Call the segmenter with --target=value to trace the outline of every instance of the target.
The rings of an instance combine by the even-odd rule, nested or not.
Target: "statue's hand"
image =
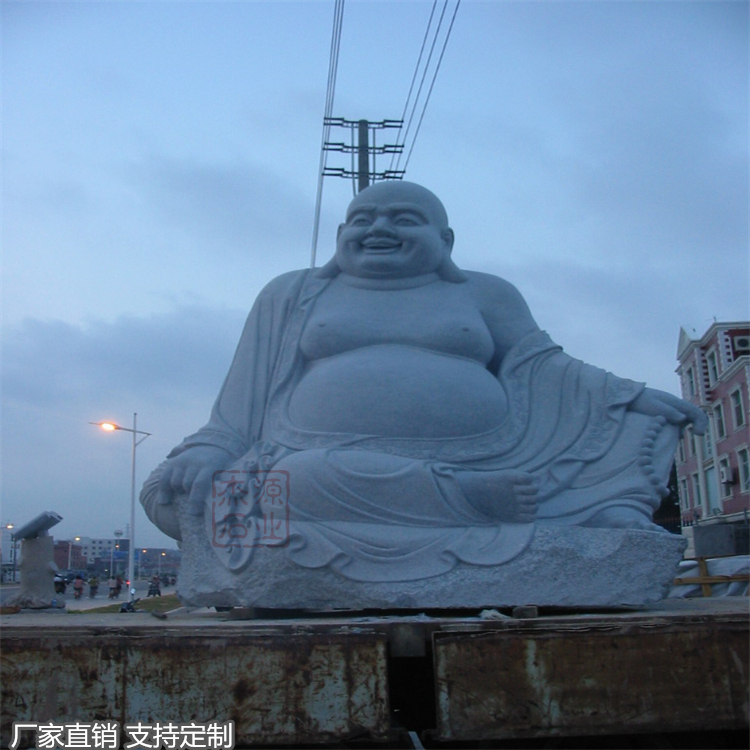
[[[708,422],[707,417],[703,411],[693,404],[666,392],[655,389],[645,388],[641,394],[630,405],[630,410],[649,416],[663,416],[669,422],[676,425],[684,425],[692,422],[695,435],[704,435]]]
[[[194,515],[202,514],[206,499],[209,493],[213,476],[216,471],[227,468],[234,460],[228,452],[220,448],[208,446],[197,446],[188,449],[182,453],[166,462],[159,481],[159,502],[163,504],[171,503],[175,494],[184,494],[188,496],[189,512]]]

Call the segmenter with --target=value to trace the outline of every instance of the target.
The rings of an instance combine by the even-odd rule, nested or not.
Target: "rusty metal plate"
[[[249,635],[238,632],[201,635],[179,631],[79,632],[70,634],[59,628],[38,636],[16,636],[2,640],[2,743],[7,746],[13,721],[60,722],[112,720],[127,723],[234,721],[237,747],[253,744],[294,744],[338,741],[358,737],[383,740],[389,736],[389,712],[385,637],[374,633]]]
[[[444,740],[659,732],[740,728],[748,725],[748,620],[733,622],[707,622],[678,627],[661,621],[621,627],[579,627],[553,632],[538,625],[532,629],[470,634],[436,633],[434,639],[437,703],[437,737]]]

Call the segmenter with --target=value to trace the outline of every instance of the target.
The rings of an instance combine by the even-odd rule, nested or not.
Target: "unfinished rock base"
[[[291,561],[285,548],[263,547],[254,548],[251,560],[243,570],[232,573],[216,562],[216,553],[205,536],[202,519],[183,516],[183,556],[178,588],[183,602],[196,606],[240,606],[276,609],[331,610],[394,609],[450,609],[504,607],[524,605],[589,608],[630,607],[656,602],[667,595],[686,544],[681,536],[649,531],[564,527],[537,528],[527,549],[507,564],[487,567],[459,563],[447,573],[418,580],[391,582],[362,582],[349,579],[329,569],[306,569]]]

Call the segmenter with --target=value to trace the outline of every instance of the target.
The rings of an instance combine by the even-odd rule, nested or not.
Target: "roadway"
[[[67,609],[72,610],[85,610],[105,606],[114,603],[124,603],[128,598],[124,587],[119,598],[109,600],[109,590],[106,585],[100,586],[98,594],[92,599],[89,595],[89,586],[86,586],[84,596],[77,601],[74,597],[74,591],[72,584],[67,587],[65,595],[55,594],[54,597],[59,601],[64,601]],[[6,583],[0,586],[0,606],[4,605],[7,599],[18,593],[20,589],[20,584]],[[146,598],[149,585],[149,581],[139,581],[135,583],[136,593],[136,598]],[[171,586],[161,586],[161,594],[175,593],[177,587]]]

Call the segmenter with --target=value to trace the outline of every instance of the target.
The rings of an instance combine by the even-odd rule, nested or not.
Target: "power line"
[[[424,117],[437,76],[447,45],[461,0],[457,0],[453,15],[448,29],[433,77],[417,127],[404,165],[404,171],[406,171]]]
[[[420,113],[416,129],[412,137],[410,146],[407,153],[404,147],[414,122],[417,109],[440,33],[448,5],[448,0],[444,0],[440,17],[432,35],[432,40],[429,54],[425,63],[420,83],[402,139],[396,142],[401,146],[398,157],[393,157],[391,166],[393,167],[393,160],[397,161],[394,169],[403,174],[410,159],[435,83],[453,27],[461,0],[457,0],[452,16],[432,77],[428,92]],[[434,1],[430,17],[410,89],[405,108],[406,112],[422,58],[424,49],[429,36],[437,0]],[[398,169],[404,152],[407,156],[402,170]]]
[[[437,4],[434,0],[401,120],[385,120],[380,123],[369,122],[365,120],[353,121],[332,117],[344,7],[344,0],[335,0],[333,28],[332,33],[319,169],[310,266],[315,268],[324,176],[359,177],[360,189],[371,179],[402,179],[414,148],[444,55],[461,1],[457,0],[419,117],[403,169],[398,169],[406,142],[412,127],[448,5],[448,0],[444,0],[440,17],[434,30],[429,52],[405,130],[404,119],[408,110],[432,26]],[[353,155],[351,170],[327,168],[327,153],[330,149]],[[375,145],[375,130],[384,127],[399,127],[395,144],[380,146]],[[352,142],[349,147],[342,143],[331,143],[329,139],[331,126],[347,127],[351,129]],[[378,173],[375,164],[376,154],[391,154],[390,168]],[[355,125],[359,133],[359,142],[355,147],[354,136]],[[358,170],[354,170],[354,156],[356,152],[359,157]],[[372,146],[367,137],[367,131],[372,131]],[[372,155],[372,167],[366,161],[367,155]],[[393,163],[397,156],[395,168]],[[403,137],[399,140],[403,130]]]
[[[335,0],[334,17],[329,58],[329,64],[322,136],[316,201],[310,266],[315,267],[317,243],[319,230],[323,185],[323,180],[326,164],[327,152],[324,147],[330,132],[330,120],[333,108],[335,89],[344,7],[344,0]]]
[[[405,120],[407,112],[414,86],[418,73],[434,15],[437,4],[437,0],[433,0],[430,16],[420,50],[404,108],[401,118],[402,122]],[[396,160],[396,154],[393,154],[389,168],[394,169],[394,163]],[[401,135],[403,124],[396,135],[396,141],[398,144]]]
[[[432,58],[436,43],[438,38],[445,14],[447,8],[448,0],[444,0],[442,11],[433,35],[431,47],[425,64],[420,83],[403,137],[402,145],[406,143],[411,127],[416,109],[418,105],[422,90]],[[398,168],[401,158],[400,154],[395,166]]]

